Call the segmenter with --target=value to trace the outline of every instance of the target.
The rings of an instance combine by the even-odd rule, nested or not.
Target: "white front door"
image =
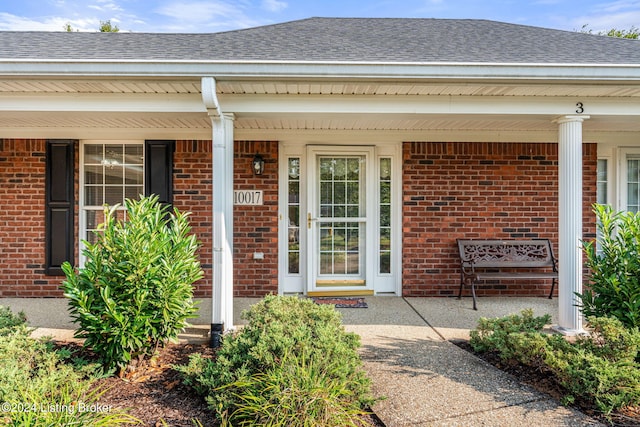
[[[307,190],[307,233],[309,245],[307,260],[307,278],[308,293],[320,292],[325,293],[373,293],[371,267],[373,234],[372,213],[374,212],[373,197],[368,197],[373,181],[369,165],[373,154],[373,148],[354,149],[350,147],[309,147],[307,157],[309,164],[309,178]]]
[[[388,145],[384,146],[310,145],[283,145],[280,152],[279,229],[279,292],[318,295],[401,294],[401,209],[400,146]]]

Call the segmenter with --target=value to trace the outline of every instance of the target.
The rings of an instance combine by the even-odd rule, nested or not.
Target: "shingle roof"
[[[640,41],[482,20],[374,18],[311,18],[297,21],[227,32],[208,34],[131,33],[45,32],[0,32],[0,59],[25,59],[100,60],[240,61],[382,62],[443,63],[578,64],[640,64]]]

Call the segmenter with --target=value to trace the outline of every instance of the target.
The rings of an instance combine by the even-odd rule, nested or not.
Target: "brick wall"
[[[59,289],[62,279],[44,275],[45,244],[44,237],[45,189],[45,140],[28,140],[0,139],[0,293],[0,297],[15,297],[19,296],[30,297],[61,296]]]
[[[196,283],[195,297],[211,297],[212,277],[212,161],[212,146],[211,141],[184,140],[186,141],[177,141],[174,154],[174,168],[173,172],[174,186],[174,206],[181,211],[191,211],[190,222],[193,232],[201,243],[199,251],[199,257],[205,277]]]
[[[61,297],[62,293],[59,289],[63,276],[44,276],[45,140],[22,140],[0,139],[0,261],[0,297]],[[235,270],[234,291],[236,295],[255,296],[277,291],[277,142],[236,142],[235,147],[235,189],[263,189],[265,201],[263,206],[235,207]],[[202,244],[199,254],[205,277],[196,284],[195,296],[210,297],[212,281],[212,165],[211,141],[177,141],[174,159],[174,205],[182,211],[192,211],[190,219],[192,229]],[[251,160],[258,151],[267,161],[265,173],[262,177],[254,177],[250,171]],[[253,252],[264,252],[264,260],[253,260]],[[78,156],[76,152],[76,204],[78,189]],[[76,207],[76,229],[78,224]]]
[[[238,296],[263,296],[269,293],[278,293],[278,142],[257,142],[241,141],[235,143],[234,158],[234,188],[240,190],[263,190],[264,204],[259,206],[235,206],[234,211],[235,220],[234,227],[234,294]],[[265,161],[265,169],[263,175],[255,176],[252,171],[252,160],[257,153],[261,155]],[[264,260],[254,259],[254,253],[264,253]]]
[[[444,296],[457,295],[460,281],[456,238],[551,238],[557,254],[558,230],[558,167],[557,144],[513,143],[437,143],[407,142],[403,147],[403,295],[408,296]],[[595,144],[585,144],[583,150],[584,172],[584,237],[594,237],[595,227],[590,205],[596,201],[596,180],[597,150]],[[479,295],[545,295],[549,291],[550,282],[504,282],[480,285]]]

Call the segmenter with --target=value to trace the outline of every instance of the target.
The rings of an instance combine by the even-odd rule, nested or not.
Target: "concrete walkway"
[[[475,327],[480,317],[499,317],[532,307],[535,315],[557,314],[557,299],[535,298],[479,298],[478,311],[472,311],[470,299],[430,298],[366,297],[368,308],[340,309],[346,329],[361,335],[363,363],[372,380],[374,395],[387,397],[374,406],[374,411],[387,427],[404,426],[600,426],[598,422],[577,411],[563,407],[548,396],[517,382],[515,378],[495,368],[448,341],[452,339],[468,339],[469,331]],[[74,330],[66,312],[66,301],[62,299],[0,299],[0,305],[10,306],[14,312],[24,311],[31,325],[38,328],[33,335],[40,336],[48,335],[63,339],[71,338]],[[210,300],[203,300],[200,305],[201,315],[184,339],[205,339],[210,317]],[[259,299],[238,298],[234,300],[236,324],[243,324],[239,314]]]

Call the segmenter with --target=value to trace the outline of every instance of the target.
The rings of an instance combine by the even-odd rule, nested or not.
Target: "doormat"
[[[317,304],[328,304],[335,305],[336,308],[368,308],[365,298],[359,297],[312,297],[312,300]]]

